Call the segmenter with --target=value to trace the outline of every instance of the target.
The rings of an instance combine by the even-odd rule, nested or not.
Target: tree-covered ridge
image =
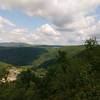
[[[39,56],[45,52],[46,52],[48,51],[44,48],[40,48],[30,47],[0,47],[0,61],[11,64],[15,66],[16,66],[31,65],[33,61],[39,57]]]
[[[16,80],[12,82],[6,82],[4,83],[0,82],[0,100],[100,100],[100,46],[97,42],[96,39],[89,39],[88,41],[87,39],[83,47],[85,49],[80,50],[80,52],[75,53],[74,56],[70,56],[67,50],[68,49],[58,49],[55,51],[56,55],[54,60],[56,61],[51,64],[50,66],[48,63],[48,67],[44,68],[33,67],[27,68],[24,67],[22,72],[17,76],[17,80]],[[54,54],[54,52],[53,52],[50,54]]]
[[[11,64],[15,66],[26,66],[28,65],[41,66],[41,64],[48,62],[50,60],[55,59],[55,58],[57,54],[57,50],[59,49],[63,50],[67,50],[67,51],[70,57],[71,56],[76,54],[85,48],[82,46],[59,46],[53,45],[49,46],[45,45],[28,46],[24,44],[20,43],[2,43],[2,45],[0,45],[0,61]]]

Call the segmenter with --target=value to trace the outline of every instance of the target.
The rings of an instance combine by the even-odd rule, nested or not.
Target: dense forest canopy
[[[5,78],[5,82],[0,81],[0,100],[100,100],[100,46],[96,39],[92,38],[90,39],[85,41],[84,45],[80,47],[84,48],[83,49],[79,49],[78,52],[74,53],[73,51],[75,47],[71,47],[73,48],[68,50],[68,47],[61,48],[57,48],[55,51],[48,53],[50,54],[41,55],[44,59],[46,56],[45,62],[49,61],[49,63],[45,63],[47,67],[41,66],[44,65],[45,64],[41,64],[44,61],[41,61],[41,56],[34,64],[39,63],[42,65],[37,67],[36,67],[33,65],[29,67],[24,67],[20,68],[23,70],[18,75],[15,81],[8,82],[7,78],[8,72],[8,70],[15,66],[9,65],[11,64],[0,63],[0,80],[1,80],[3,76]],[[52,55],[55,54],[56,56]],[[49,58],[50,56],[50,60]],[[51,65],[50,63],[51,61]]]

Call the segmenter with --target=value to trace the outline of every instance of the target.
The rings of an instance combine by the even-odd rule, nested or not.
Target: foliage
[[[91,38],[85,41],[85,45],[86,49],[90,49],[88,50],[92,49],[98,45],[96,39],[97,38]]]
[[[52,57],[56,58],[53,60],[55,60],[50,66],[48,63],[48,67],[46,69],[39,67],[23,68],[23,70],[18,76],[16,81],[3,83],[0,84],[0,100],[99,100],[100,98],[100,66],[100,47],[95,38],[94,40],[90,39],[91,40],[86,40],[83,49],[77,50],[73,53],[71,53],[70,52],[71,56],[69,56],[69,50],[65,49],[66,47],[57,49],[56,48],[57,52],[54,51],[49,54],[53,54],[49,57],[54,58]],[[0,70],[3,74],[2,68],[0,66]],[[81,51],[76,53],[75,54],[76,51]],[[56,53],[56,57],[55,55],[52,55]],[[47,58],[49,58],[48,55]],[[1,74],[0,74],[1,76],[3,75]],[[69,49],[72,50],[74,49]],[[47,55],[43,56],[44,57]]]
[[[33,61],[39,57],[42,53],[46,52],[46,49],[44,48],[30,47],[0,47],[0,61],[7,63],[9,63],[15,66],[20,66],[31,65]]]

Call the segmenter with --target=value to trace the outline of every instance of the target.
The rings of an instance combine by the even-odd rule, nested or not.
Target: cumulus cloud
[[[84,16],[91,12],[93,12],[94,9],[99,5],[100,5],[100,0],[73,0],[75,1],[71,0],[4,0],[0,0],[1,7],[10,9],[13,8],[17,8],[21,9],[27,13],[28,15],[33,16],[37,15],[38,16],[48,17],[50,19],[56,24],[62,26],[65,24],[70,22],[74,20],[74,18],[84,15]]]
[[[48,24],[44,24],[46,25],[42,25],[39,29],[38,27],[37,31],[51,36],[56,36],[60,35],[60,33],[56,31],[55,30],[53,27]]]
[[[60,39],[60,33],[50,25],[49,24],[45,24],[39,27],[35,30],[33,31],[28,30],[30,29],[24,28],[20,28],[13,24],[12,22],[5,18],[1,17],[0,18],[1,18],[0,21],[0,26],[3,26],[1,27],[0,28],[0,42],[23,42],[33,44],[58,44],[60,43],[61,45],[60,41],[61,37]]]
[[[36,30],[32,32],[26,29],[16,29],[10,30],[10,34],[15,34],[15,40],[18,41],[22,40],[20,41],[34,42],[38,44],[38,43],[42,43],[47,44],[45,43],[52,44],[66,44],[70,43],[71,44],[76,43],[76,44],[80,43],[90,36],[92,35],[96,35],[98,40],[100,39],[100,28],[99,30],[100,24],[100,19],[97,19],[96,16],[100,15],[97,13],[95,13],[96,8],[99,6],[100,6],[100,0],[0,0],[0,9],[2,9],[6,10],[6,9],[10,10],[15,9],[19,9],[21,10],[29,16],[38,16],[42,17],[47,18],[51,21],[53,25],[46,24],[39,27]],[[14,25],[7,20],[4,22],[0,21],[0,27],[2,27],[6,25],[10,26],[10,27]],[[1,21],[3,19],[1,18],[0,18]],[[13,37],[14,39],[14,36]]]

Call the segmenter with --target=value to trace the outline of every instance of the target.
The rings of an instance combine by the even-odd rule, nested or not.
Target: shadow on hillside
[[[35,47],[0,47],[0,61],[11,64],[16,66],[20,66],[29,65],[37,58],[42,54],[45,52],[47,52],[46,48],[41,48],[37,47],[39,48]]]

